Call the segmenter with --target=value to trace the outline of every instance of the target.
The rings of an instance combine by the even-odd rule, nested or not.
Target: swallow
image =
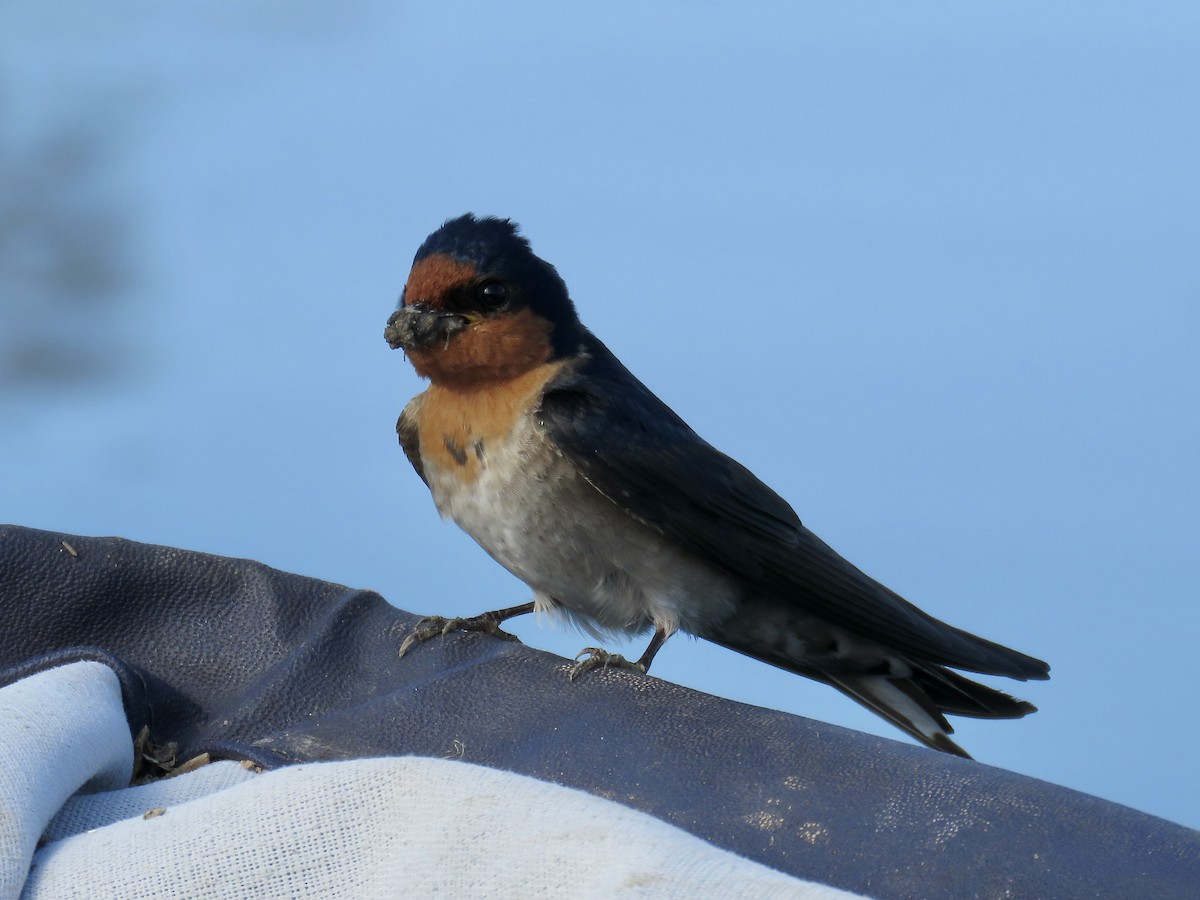
[[[851,564],[804,526],[790,505],[743,466],[706,442],[640,381],[581,322],[565,284],[553,266],[535,254],[512,220],[466,215],[447,221],[422,243],[384,336],[393,350],[400,347],[428,387],[405,406],[397,425],[400,444],[443,517],[451,519],[534,593],[531,602],[465,619],[428,619],[401,646],[401,656],[417,642],[464,627],[516,640],[498,627],[505,619],[534,611],[561,614],[598,639],[652,633],[648,647],[637,663],[593,647],[571,675],[601,664],[646,670],[667,639],[679,630],[833,687],[933,749],[970,758],[952,739],[946,715],[1008,720],[1034,712],[1035,706],[960,675],[955,669],[1021,680],[1049,678],[1047,663],[938,621]]]

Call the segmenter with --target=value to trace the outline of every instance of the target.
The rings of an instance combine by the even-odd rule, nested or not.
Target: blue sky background
[[[465,614],[524,601],[528,592],[437,513],[394,442],[395,415],[422,384],[381,336],[418,243],[444,219],[468,210],[513,217],[566,279],[586,324],[702,434],[792,501],[805,522],[851,560],[938,617],[1051,661],[1053,681],[1017,686],[1042,712],[1018,723],[960,722],[959,739],[979,759],[1200,827],[1200,728],[1193,682],[1200,617],[1200,116],[1200,8],[1193,3],[901,4],[761,2],[439,3],[14,2],[0,13],[0,354],[0,518],[34,527],[131,538],[252,559],[381,593],[411,611]],[[835,692],[703,643],[677,637],[656,660],[655,675],[706,691],[893,737],[899,733]],[[528,619],[514,629],[533,646],[572,656],[586,639]],[[30,226],[21,197],[63,228]]]

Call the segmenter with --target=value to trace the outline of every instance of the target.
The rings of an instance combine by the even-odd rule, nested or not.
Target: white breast
[[[634,519],[594,489],[549,444],[529,416],[519,420],[505,440],[493,440],[483,447],[477,477],[469,482],[423,453],[426,477],[440,514],[455,521],[501,564],[533,589],[539,611],[559,609],[597,637],[610,633],[638,633],[657,626],[695,633],[733,613],[737,592],[730,578],[695,556],[680,551],[651,528]]]

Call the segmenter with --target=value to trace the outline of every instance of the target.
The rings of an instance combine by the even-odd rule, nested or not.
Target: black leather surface
[[[3,527],[0,541],[0,683],[79,657],[106,661],[121,674],[132,732],[149,723],[155,743],[179,742],[181,760],[205,750],[271,765],[402,753],[458,758],[575,787],[657,816],[712,842],[789,873],[882,898],[1200,897],[1200,833],[1105,801],[999,769],[777,712],[726,701],[633,673],[604,671],[570,684],[562,658],[489,637],[458,634],[426,643],[399,660],[396,650],[417,617],[393,608],[377,595],[280,572],[253,562],[130,542]]]

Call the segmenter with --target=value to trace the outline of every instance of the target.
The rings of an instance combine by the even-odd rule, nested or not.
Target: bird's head
[[[455,387],[514,378],[532,369],[575,351],[582,329],[564,283],[552,266],[534,254],[511,220],[467,215],[447,221],[427,238],[417,252],[398,307],[389,319],[384,335],[392,348],[402,348],[420,376]]]

